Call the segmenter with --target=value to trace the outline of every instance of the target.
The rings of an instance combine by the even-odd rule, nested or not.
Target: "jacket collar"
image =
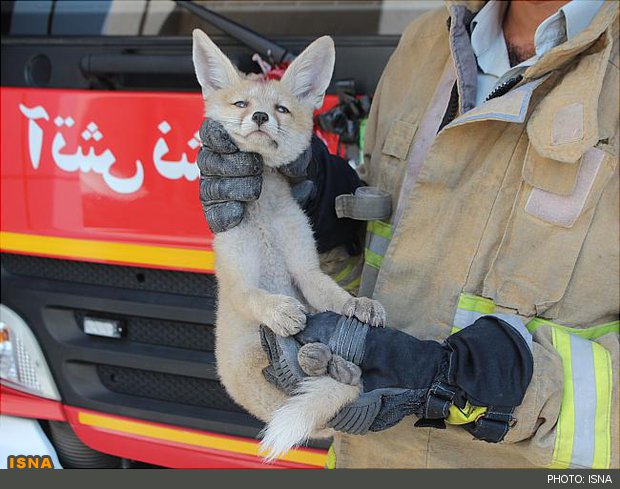
[[[563,43],[545,54],[539,61],[528,70],[525,74],[525,79],[534,79],[562,66],[596,42],[599,37],[612,26],[618,14],[618,3],[614,0],[606,0],[604,5],[601,8],[588,27],[579,34],[567,42]],[[450,12],[450,7],[456,6],[459,7],[465,7],[471,14],[475,15],[487,3],[486,0],[446,0],[445,3]]]
[[[596,44],[606,31],[610,30],[618,14],[618,3],[613,0],[609,0],[603,5],[588,27],[575,37],[566,42],[561,44],[547,52],[538,62],[525,72],[525,79],[533,79],[560,68],[571,61],[575,57],[589,48]]]
[[[525,80],[538,78],[554,71],[563,74],[560,82],[554,86],[534,110],[527,125],[527,131],[530,142],[537,152],[543,157],[567,163],[577,162],[585,152],[596,144],[603,137],[599,123],[599,100],[617,32],[618,3],[609,0],[601,8],[589,26],[577,36],[551,50],[524,73]],[[609,99],[602,102],[609,103]]]
[[[577,36],[549,51],[524,72],[524,79],[521,86],[500,97],[475,108],[464,106],[471,98],[471,84],[475,75],[469,67],[471,60],[462,58],[455,61],[459,78],[458,85],[460,98],[464,114],[453,121],[448,127],[476,121],[492,119],[520,123],[525,122],[532,93],[552,73],[561,74],[565,67],[571,66],[534,110],[527,124],[528,135],[532,144],[541,156],[559,161],[574,162],[599,140],[598,113],[598,101],[614,39],[612,33],[618,14],[618,5],[614,0],[605,2],[589,26]],[[483,6],[485,2],[448,1],[448,7],[454,20],[465,21]],[[465,52],[465,58],[470,58],[468,50],[463,48],[463,42],[456,43],[451,29],[451,40],[452,54],[456,57]],[[455,52],[458,43],[460,53]],[[465,16],[463,10],[469,10]],[[575,62],[577,56],[581,57]]]
[[[477,13],[487,2],[486,0],[446,0],[445,3],[448,8],[451,6],[462,6],[466,7],[469,11],[473,13]]]

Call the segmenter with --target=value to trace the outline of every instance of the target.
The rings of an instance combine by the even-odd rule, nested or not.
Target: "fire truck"
[[[197,131],[202,119],[203,104],[192,66],[190,30],[202,27],[242,70],[276,77],[291,57],[319,35],[332,34],[337,46],[337,62],[332,84],[316,127],[333,151],[343,153],[363,137],[364,95],[371,95],[404,26],[437,2],[363,1],[218,1],[196,2],[150,1],[3,1],[1,23],[1,180],[0,465],[15,455],[50,455],[58,468],[122,468],[154,466],[176,468],[321,468],[326,463],[328,440],[291,451],[271,465],[265,465],[259,454],[257,436],[263,425],[229,397],[217,377],[213,351],[216,292],[212,238],[198,200],[198,170],[194,163],[200,144]]]

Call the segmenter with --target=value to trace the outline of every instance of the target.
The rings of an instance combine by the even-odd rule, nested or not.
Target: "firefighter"
[[[337,430],[329,459],[329,466],[393,468],[440,467],[618,467],[619,270],[618,161],[618,3],[576,0],[540,2],[447,2],[447,8],[428,13],[408,26],[377,87],[365,135],[365,163],[356,177],[346,164],[338,164],[318,141],[286,170],[296,182],[303,176],[300,199],[312,221],[321,252],[340,247],[354,248],[356,223],[365,223],[366,235],[360,292],[380,300],[387,310],[389,326],[401,331],[383,333],[348,324],[348,334],[340,334],[345,320],[337,314],[312,315],[297,342],[320,341],[340,351],[357,350],[365,388],[358,405],[348,406],[330,423]],[[226,204],[236,200],[233,184],[229,194],[203,204],[208,222],[217,233],[239,223],[243,207]],[[379,189],[373,194],[381,220],[357,187],[366,185]],[[218,177],[202,167],[201,185],[208,186]],[[203,130],[203,142],[221,136],[221,132]],[[212,140],[204,150],[218,152]],[[260,191],[260,177],[255,177],[256,197]],[[272,368],[278,368],[278,355],[272,355]]]

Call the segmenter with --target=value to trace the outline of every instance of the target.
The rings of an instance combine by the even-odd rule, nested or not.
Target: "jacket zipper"
[[[490,100],[504,95],[513,88],[523,79],[523,75],[519,74],[519,75],[510,78],[500,84],[493,89],[489,95],[485,98],[484,103]]]

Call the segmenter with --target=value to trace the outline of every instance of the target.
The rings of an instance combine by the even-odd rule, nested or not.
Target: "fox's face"
[[[299,156],[307,147],[312,133],[314,110],[321,106],[333,71],[335,56],[333,41],[327,36],[317,39],[293,61],[280,81],[271,80],[265,81],[241,74],[206,34],[196,28],[193,32],[193,58],[196,74],[202,89],[205,102],[205,116],[221,123],[242,151],[256,152],[262,155],[266,165],[276,167],[289,163]]]

